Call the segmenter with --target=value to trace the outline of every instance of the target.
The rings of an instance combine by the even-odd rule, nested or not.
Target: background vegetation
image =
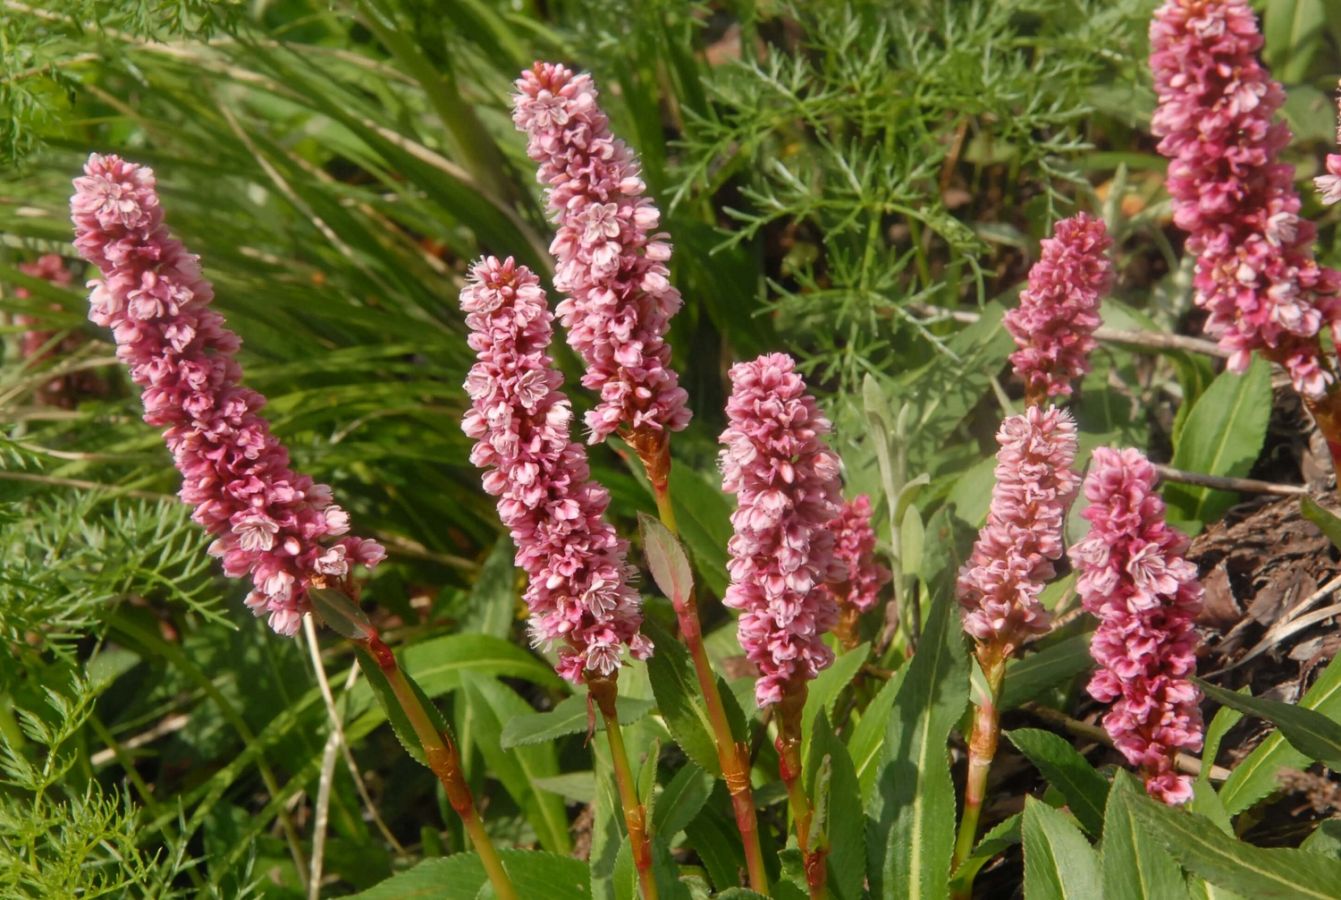
[[[1018,0],[942,3],[457,0],[73,0],[57,4],[0,0],[0,276],[4,346],[0,388],[0,894],[49,897],[113,895],[302,896],[316,855],[326,896],[365,890],[417,861],[461,849],[462,836],[431,775],[402,753],[346,654],[320,654],[331,694],[319,685],[311,642],[278,640],[241,607],[241,586],[222,580],[176,492],[177,476],[102,332],[86,323],[82,270],[67,289],[22,275],[17,266],[45,252],[72,257],[67,207],[71,179],[91,150],[119,153],[156,169],[170,225],[202,260],[231,326],[245,338],[243,366],[301,470],[331,484],[362,530],[386,542],[392,557],[364,592],[380,626],[455,724],[490,828],[501,841],[590,859],[593,891],[616,896],[618,818],[585,744],[582,704],[526,646],[510,552],[459,430],[469,355],[456,299],[467,263],[482,252],[512,255],[548,273],[548,233],[530,163],[508,117],[511,79],[538,57],[592,71],[618,133],[637,148],[676,247],[672,268],[687,301],[671,340],[697,419],[676,446],[676,496],[703,592],[721,596],[728,506],[713,468],[728,363],[772,349],[797,355],[834,420],[850,487],[876,497],[885,551],[903,574],[896,613],[910,620],[925,598],[943,596],[987,507],[994,425],[1018,404],[1001,374],[1011,341],[997,324],[1054,220],[1080,207],[1102,212],[1116,238],[1120,280],[1105,320],[1116,329],[1200,331],[1147,122],[1154,102],[1145,65],[1148,0]],[[1082,448],[1121,441],[1201,472],[1297,479],[1297,448],[1268,437],[1269,373],[1218,383],[1214,357],[1107,343],[1083,387]],[[691,750],[640,668],[623,679],[638,754],[671,731],[684,748],[661,751],[662,783],[678,794],[656,812],[705,889],[735,883],[730,806]],[[1267,56],[1290,92],[1291,156],[1304,180],[1333,138],[1331,91],[1341,70],[1341,8],[1329,0],[1270,3]],[[858,714],[902,658],[901,638],[863,675],[856,657],[818,690],[869,791],[875,751]],[[1025,699],[1068,709],[1087,665],[1079,622],[1055,634],[1048,667]],[[730,615],[705,597],[709,649],[748,715],[755,714]],[[610,448],[592,455],[625,534],[652,498]],[[1177,518],[1193,531],[1220,518],[1234,496],[1174,486],[1167,494]],[[71,352],[21,356],[22,314]],[[39,390],[54,378],[79,376],[77,404],[52,404]],[[1335,217],[1306,202],[1323,227],[1322,258],[1337,263]],[[762,790],[766,827],[784,834],[782,792]],[[669,605],[649,597],[652,618],[670,627]],[[767,741],[759,741],[759,770],[777,771]],[[865,638],[880,643],[885,623],[868,621]],[[1019,854],[1001,864],[1018,884]]]

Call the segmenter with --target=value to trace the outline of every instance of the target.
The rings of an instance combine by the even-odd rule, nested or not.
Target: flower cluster
[[[839,461],[822,439],[831,430],[788,355],[769,354],[731,368],[732,391],[726,406],[728,426],[719,439],[724,447],[720,454],[724,490],[737,495],[738,505],[731,518],[735,533],[728,543],[730,583],[723,603],[741,611],[738,634],[742,649],[762,673],[755,690],[760,707],[775,703],[833,661],[833,654],[821,637],[836,624],[839,610],[828,585],[841,582],[847,576],[845,564],[835,557],[831,523],[840,510]]]
[[[376,565],[385,554],[377,542],[348,536],[349,516],[331,501],[331,489],[291,470],[288,454],[259,413],[265,398],[241,385],[241,369],[234,357],[241,343],[210,305],[214,294],[193,256],[166,229],[151,169],[110,156],[93,154],[75,184],[71,205],[78,251],[102,271],[103,279],[91,282],[91,320],[114,331],[118,358],[129,366],[133,380],[141,387],[145,422],[165,428],[164,437],[184,480],[178,496],[195,507],[193,518],[216,537],[210,549],[231,578],[250,574],[255,587],[245,602],[257,615],[268,614],[270,627],[281,634],[294,635],[309,604],[309,589],[346,583],[352,564]]]
[[[31,365],[74,352],[84,341],[79,333],[70,333],[52,347],[55,332],[35,327],[40,318],[29,314],[21,314],[16,317],[16,324],[30,327],[21,335],[19,349],[22,357]],[[73,406],[78,395],[97,390],[98,382],[96,375],[89,372],[74,372],[52,379],[37,389],[38,399],[44,403],[68,407]],[[58,254],[46,254],[31,262],[20,263],[18,268],[23,274],[46,281],[58,287],[68,287],[73,281],[73,274]],[[28,299],[31,295],[27,289],[20,287],[15,290],[16,299]],[[51,310],[61,310],[60,304],[52,304]]]
[[[1263,41],[1251,9],[1244,0],[1165,0],[1150,26],[1151,60],[1159,103],[1151,124],[1162,154],[1170,159],[1166,184],[1174,203],[1174,222],[1189,234],[1187,248],[1197,256],[1195,301],[1209,313],[1206,328],[1232,356],[1229,367],[1243,372],[1254,349],[1286,367],[1296,389],[1310,401],[1323,397],[1334,377],[1320,349],[1319,330],[1327,324],[1336,335],[1341,314],[1341,274],[1317,265],[1312,253],[1315,226],[1299,217],[1300,201],[1292,183],[1292,167],[1277,160],[1291,136],[1286,123],[1272,121],[1284,100],[1283,90],[1256,58]]]
[[[670,320],[683,303],[677,290],[670,284],[667,263],[672,251],[668,235],[657,232],[661,215],[647,193],[631,148],[611,134],[608,119],[597,103],[597,93],[590,77],[557,65],[538,62],[516,82],[514,122],[528,136],[528,155],[539,164],[538,179],[547,186],[548,205],[558,227],[550,249],[557,261],[554,285],[568,296],[555,307],[571,345],[588,367],[581,383],[600,394],[598,405],[585,418],[594,443],[621,429],[656,436],[683,429],[690,419],[686,395],[670,365],[670,348],[665,339]]]
[[[477,360],[464,384],[473,404],[462,425],[467,435],[476,440],[471,462],[487,471],[482,482],[486,491],[497,498],[497,509],[517,548],[516,562],[529,576],[525,595],[533,640],[544,645],[562,641],[557,669],[569,681],[580,682],[586,670],[607,676],[619,669],[623,644],[640,660],[651,654],[651,644],[639,631],[642,619],[640,597],[627,583],[636,572],[626,561],[627,545],[604,518],[610,497],[605,489],[591,480],[585,449],[570,439],[571,406],[561,390],[562,378],[547,353],[552,337],[552,316],[537,277],[524,266],[490,257],[475,264],[460,300]]]
[[[958,572],[957,593],[963,612],[965,630],[981,644],[1007,656],[1026,635],[1047,631],[1048,615],[1037,597],[1055,573],[1054,562],[1062,556],[1064,516],[1079,487],[1079,478],[1071,468],[1077,451],[1077,429],[1071,415],[1063,410],[1035,406],[1003,421],[996,437],[1000,445],[989,513],[967,564]]]
[[[1323,205],[1332,205],[1341,200],[1341,153],[1330,153],[1326,156],[1325,163],[1326,175],[1315,176],[1314,183]],[[1338,96],[1338,113],[1337,142],[1341,146],[1341,96]]]
[[[1101,702],[1113,704],[1102,723],[1130,764],[1141,767],[1149,794],[1167,803],[1182,803],[1192,795],[1189,779],[1176,773],[1172,763],[1178,749],[1199,750],[1203,738],[1198,691],[1188,676],[1194,672],[1197,637],[1192,622],[1203,600],[1195,566],[1185,558],[1188,538],[1166,524],[1164,505],[1155,490],[1157,474],[1150,462],[1137,450],[1096,449],[1083,490],[1090,504],[1082,515],[1092,523],[1088,536],[1070,551],[1080,575],[1076,586],[1085,608],[1101,621],[1090,646],[1099,668],[1089,684],[1089,693]]]
[[[46,254],[33,261],[19,264],[18,269],[22,274],[35,278],[39,278],[59,287],[69,286],[73,280],[73,275],[65,266],[61,256],[54,254]],[[40,353],[43,347],[53,336],[50,332],[34,330],[24,332],[21,342],[21,353],[25,359],[30,359]],[[35,321],[34,316],[22,315],[17,318],[20,325],[32,325]],[[29,299],[30,293],[26,288],[17,288],[15,294],[18,299]]]
[[[1089,357],[1096,344],[1092,334],[1100,324],[1099,303],[1111,284],[1114,270],[1105,252],[1112,243],[1102,220],[1083,213],[1056,223],[1052,237],[1042,241],[1042,254],[1029,272],[1027,289],[1020,294],[1020,306],[1006,313],[1004,324],[1020,348],[1009,357],[1015,372],[1024,382],[1031,402],[1041,402],[1053,396],[1071,395],[1072,381],[1090,370]]]
[[[834,536],[834,555],[844,568],[839,584],[832,586],[839,603],[853,608],[858,614],[868,612],[875,606],[880,588],[890,580],[890,572],[875,560],[876,535],[871,523],[872,506],[868,495],[860,495],[853,500],[843,503],[838,515],[828,524]]]

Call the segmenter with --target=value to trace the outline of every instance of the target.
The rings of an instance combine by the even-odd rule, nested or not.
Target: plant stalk
[[[374,634],[363,639],[353,639],[372,656],[387,679],[397,701],[413,728],[425,755],[426,764],[443,785],[450,805],[460,818],[475,850],[479,856],[499,900],[518,900],[518,896],[508,876],[475,808],[472,794],[461,769],[459,753],[449,733],[438,731],[419,697],[405,677],[391,649]]]
[[[645,808],[637,796],[636,784],[623,739],[616,708],[617,687],[615,679],[588,672],[586,679],[591,697],[600,711],[605,723],[616,781],[630,842],[633,858],[638,874],[643,900],[657,900],[658,892],[652,865],[650,830]]]
[[[965,786],[964,803],[951,868],[953,873],[971,853],[975,844],[981,812],[985,803],[988,775],[998,746],[1000,727],[1000,714],[999,703],[1008,653],[1002,653],[999,648],[980,648],[979,655],[987,682],[988,693],[975,708],[973,724],[969,741],[968,768]],[[972,891],[972,877],[960,881],[955,887],[953,895],[957,900],[968,900]]]
[[[735,820],[742,839],[750,888],[757,893],[768,895],[768,881],[764,863],[750,778],[750,753],[747,743],[735,739],[703,640],[695,592],[691,590],[686,599],[672,598],[681,635],[690,653],[699,685],[704,697],[718,759],[731,799]],[[640,457],[652,486],[662,524],[674,535],[679,537],[669,490],[670,455],[668,439],[661,433],[649,438],[635,434],[630,441]]]
[[[786,787],[796,829],[797,843],[802,855],[807,882],[812,900],[823,900],[827,895],[825,849],[810,849],[810,834],[812,822],[812,808],[804,788],[801,755],[801,719],[808,691],[804,681],[798,681],[788,689],[777,705],[778,735],[775,744],[779,758],[779,774]]]

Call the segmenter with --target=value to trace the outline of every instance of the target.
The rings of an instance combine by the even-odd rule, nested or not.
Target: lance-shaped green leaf
[[[1245,476],[1260,452],[1265,438],[1271,407],[1270,367],[1261,357],[1255,357],[1246,373],[1223,372],[1197,401],[1187,418],[1174,451],[1172,465],[1177,468],[1211,475]],[[1234,494],[1197,486],[1169,483],[1163,489],[1172,517],[1198,523],[1211,522],[1235,501]]]
[[[428,765],[425,753],[417,734],[391,684],[386,673],[367,649],[361,643],[351,642],[366,680],[399,741],[407,752],[421,764]],[[447,723],[437,708],[402,667],[402,674],[415,698],[425,711],[432,726],[440,733],[447,731]]]
[[[639,528],[642,538],[645,556],[654,581],[665,597],[670,600],[677,609],[685,603],[693,590],[693,580],[691,568],[681,545],[671,532],[657,519],[640,512],[638,516]]]
[[[322,622],[342,636],[356,641],[369,639],[377,633],[370,620],[356,602],[343,591],[327,588],[313,588],[308,591],[308,596],[317,615]]]
[[[834,733],[826,713],[821,711],[815,721],[807,765],[807,779],[818,808],[822,792],[826,811],[824,819],[823,845],[828,847],[828,882],[831,895],[838,900],[860,900],[866,873],[866,860],[863,837],[864,820],[857,812],[860,808],[859,785],[853,764],[846,747]],[[828,778],[820,779],[820,773],[827,760]]]
[[[1029,898],[1058,898],[1062,900],[1091,900],[1102,896],[1099,862],[1093,849],[1080,831],[1065,814],[1032,797],[1026,797],[1023,819],[1024,893]]]
[[[908,669],[906,664],[891,677],[866,706],[861,719],[853,730],[847,746],[858,777],[863,805],[874,790],[881,763],[885,737],[893,703]]]
[[[1260,848],[1238,840],[1222,832],[1210,820],[1184,809],[1169,808],[1137,793],[1125,798],[1137,823],[1151,833],[1185,868],[1211,883],[1250,897],[1310,898],[1314,900],[1335,900],[1341,880],[1341,861],[1291,848]]]
[[[1162,846],[1133,817],[1130,804],[1132,797],[1139,798],[1143,793],[1141,786],[1127,772],[1119,771],[1109,792],[1103,826],[1102,867],[1104,900],[1179,900],[1187,895],[1181,870],[1178,865]]]
[[[806,752],[816,718],[822,712],[831,718],[835,705],[841,693],[857,674],[869,656],[870,646],[868,641],[838,656],[833,663],[810,682],[802,715],[802,753]]]
[[[1062,683],[1091,668],[1094,664],[1089,649],[1092,631],[1065,638],[1036,653],[1008,662],[1000,703],[1001,710],[1009,710],[1037,697],[1045,691]]]
[[[1037,729],[1017,729],[1007,733],[1007,737],[1039,770],[1053,787],[1063,794],[1073,814],[1089,834],[1097,838],[1103,831],[1104,807],[1109,787],[1107,782],[1069,742],[1050,732]]]
[[[1318,712],[1287,703],[1231,692],[1200,679],[1195,680],[1206,695],[1224,705],[1267,720],[1277,726],[1291,746],[1311,759],[1322,762],[1334,771],[1341,771],[1341,724]]]
[[[657,651],[647,661],[648,674],[658,709],[677,744],[701,768],[717,776],[721,772],[705,702],[700,693],[689,652],[681,642],[651,621],[646,619],[642,630],[654,643]]]
[[[1300,501],[1302,516],[1315,524],[1336,547],[1341,548],[1341,519],[1329,510],[1321,506],[1310,497],[1304,496]]]
[[[954,873],[953,880],[957,885],[971,884],[980,869],[993,858],[1007,849],[1020,843],[1021,837],[1022,814],[1015,813],[993,827],[982,837],[972,851],[961,863]]]
[[[522,811],[544,849],[566,854],[572,849],[564,804],[559,796],[535,788],[540,779],[557,775],[559,770],[554,747],[548,743],[503,750],[500,739],[503,724],[513,717],[530,711],[530,705],[512,690],[495,679],[473,673],[463,677],[465,706],[473,722],[474,742],[486,763],[488,775],[500,782]]]
[[[651,817],[653,822],[653,833],[668,841],[689,825],[702,809],[711,794],[714,782],[711,776],[692,763],[684,763],[662,791]]]
[[[447,857],[428,859],[356,896],[358,900],[473,900],[482,896],[490,896],[487,873],[475,853],[458,853]],[[520,897],[544,897],[548,900],[580,900],[591,897],[587,868],[580,860],[549,852],[502,849],[498,853]]]
[[[551,741],[568,735],[585,733],[592,728],[596,731],[604,731],[604,721],[598,716],[593,717],[588,707],[588,697],[585,692],[563,699],[550,711],[511,716],[503,727],[500,738],[502,749],[508,749]],[[631,725],[652,710],[654,702],[620,695],[616,701],[616,712],[621,725]]]
[[[969,683],[968,658],[952,597],[940,596],[933,603],[921,642],[895,697],[886,733],[884,754],[876,788],[867,811],[868,872],[874,896],[900,895],[921,900],[946,897],[955,835],[956,801],[950,774],[947,742],[967,702]]]
[[[1277,731],[1269,735],[1245,758],[1235,767],[1221,789],[1220,796],[1228,813],[1234,815],[1250,807],[1259,800],[1277,789],[1277,773],[1283,768],[1300,768],[1306,765],[1307,757],[1286,742],[1281,733]],[[1326,667],[1318,679],[1299,701],[1299,708],[1314,710],[1329,717],[1341,717],[1341,656],[1337,656]]]

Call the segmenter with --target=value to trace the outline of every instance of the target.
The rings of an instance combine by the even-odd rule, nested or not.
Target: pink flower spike
[[[828,525],[834,535],[834,555],[843,567],[843,578],[834,591],[841,606],[852,608],[859,615],[874,609],[881,587],[890,581],[891,575],[875,558],[877,538],[871,523],[872,507],[869,495],[860,495],[853,500],[843,503],[839,513]]]
[[[1015,374],[1024,381],[1031,404],[1041,403],[1054,396],[1069,396],[1072,392],[1072,381],[1090,371],[1089,356],[1097,344],[1092,334],[1101,323],[1098,306],[1113,281],[1113,267],[1105,252],[1112,244],[1103,221],[1083,213],[1056,223],[1052,237],[1042,240],[1042,254],[1029,272],[1027,289],[1020,294],[1020,306],[1007,312],[1004,322],[1019,348],[1010,358]]]
[[[1188,233],[1187,250],[1196,255],[1195,302],[1209,313],[1205,328],[1232,356],[1228,365],[1235,371],[1244,371],[1254,350],[1285,367],[1296,389],[1309,401],[1318,401],[1328,392],[1335,376],[1318,343],[1322,326],[1341,329],[1341,275],[1316,263],[1312,247],[1317,229],[1299,216],[1300,201],[1293,185],[1293,167],[1278,160],[1279,152],[1292,138],[1287,124],[1274,118],[1284,101],[1284,92],[1257,59],[1263,40],[1252,11],[1244,0],[1166,0],[1150,24],[1151,63],[1158,99],[1151,130],[1160,137],[1159,150],[1169,161],[1166,184],[1173,203],[1175,224]],[[1341,189],[1330,170],[1320,187],[1326,197]]]
[[[762,674],[755,688],[760,707],[779,702],[833,662],[833,653],[821,639],[838,621],[838,606],[827,585],[841,582],[847,575],[845,564],[835,556],[831,521],[840,513],[839,460],[822,440],[830,430],[789,355],[771,354],[731,367],[732,392],[726,406],[728,426],[721,436],[720,463],[725,491],[738,495],[738,506],[731,518],[735,533],[728,543],[730,583],[723,604],[741,611],[737,633],[743,649]]]
[[[259,413],[265,398],[241,385],[241,369],[234,357],[241,342],[212,307],[213,289],[200,273],[198,261],[166,229],[151,169],[115,157],[92,154],[75,186],[71,204],[76,248],[102,271],[103,279],[91,281],[91,320],[114,331],[118,358],[129,366],[133,381],[141,387],[145,422],[160,426],[184,481],[178,495],[195,508],[192,518],[217,537],[210,549],[231,578],[250,574],[255,587],[245,603],[279,634],[294,635],[310,605],[307,592],[314,587],[336,586],[353,593],[348,577],[349,562],[374,567],[386,554],[376,541],[347,537],[337,539],[348,517],[331,502],[331,489],[291,470],[288,454]],[[342,548],[343,569],[337,576],[331,551]]]
[[[1139,450],[1095,449],[1083,490],[1090,504],[1082,515],[1092,523],[1088,536],[1071,549],[1070,556],[1079,573],[1077,589],[1085,609],[1100,619],[1090,649],[1099,667],[1088,687],[1093,698],[1112,705],[1102,723],[1129,763],[1142,769],[1148,793],[1167,804],[1181,804],[1191,797],[1191,780],[1174,770],[1174,757],[1179,750],[1199,751],[1203,735],[1199,691],[1188,677],[1195,673],[1197,637],[1193,623],[1204,597],[1195,566],[1185,558],[1188,538],[1165,523],[1165,507],[1155,488],[1158,474]]]
[[[968,561],[960,571],[956,591],[963,611],[964,629],[983,647],[990,648],[994,656],[1006,658],[1027,635],[1046,632],[1050,617],[1037,598],[1047,582],[1055,576],[1054,562],[1063,554],[1063,521],[1080,483],[1072,468],[1077,450],[1077,426],[1068,411],[1032,406],[1025,413],[1004,419],[996,437],[1000,445],[989,513]]]
[[[568,680],[579,683],[586,672],[610,677],[620,666],[624,645],[635,659],[646,659],[653,647],[641,633],[641,598],[627,583],[637,572],[626,562],[627,546],[603,517],[610,499],[605,489],[591,480],[585,448],[570,440],[571,406],[561,390],[562,378],[549,355],[553,320],[537,277],[525,267],[489,256],[475,264],[460,300],[470,332],[468,341],[477,358],[464,385],[473,403],[463,422],[463,431],[477,442],[470,456],[473,463],[486,471],[483,488],[496,498],[499,515],[517,547],[516,562],[529,576],[524,598],[530,611],[530,632],[535,644],[561,644],[557,671]]]
[[[599,402],[585,417],[594,444],[618,431],[664,440],[665,433],[683,430],[690,418],[686,395],[670,365],[671,350],[665,339],[670,320],[683,302],[670,282],[667,264],[671,254],[670,236],[657,231],[661,214],[648,196],[632,149],[612,135],[590,75],[575,73],[560,65],[538,62],[516,82],[513,120],[528,136],[528,154],[539,165],[538,178],[545,185],[549,209],[558,227],[551,249],[556,260],[555,287],[568,296],[555,307],[571,345],[588,367],[581,384],[599,393]]]

